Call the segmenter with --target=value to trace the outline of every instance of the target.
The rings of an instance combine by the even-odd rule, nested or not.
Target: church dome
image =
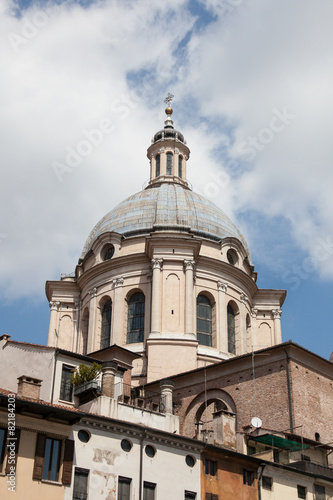
[[[92,230],[85,244],[81,257],[84,258],[96,239],[105,232],[115,232],[127,237],[159,231],[173,231],[191,233],[200,237],[215,241],[219,241],[227,237],[232,237],[240,240],[250,261],[250,253],[245,240],[241,233],[225,214],[214,204],[202,196],[177,183],[167,182],[148,186],[145,190],[139,192],[127,198],[101,219]]]

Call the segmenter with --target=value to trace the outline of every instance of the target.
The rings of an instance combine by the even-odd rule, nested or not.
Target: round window
[[[85,430],[82,429],[78,431],[78,437],[81,442],[86,443],[90,440],[90,433]]]
[[[196,459],[191,455],[187,455],[185,459],[186,463],[189,467],[194,467],[195,463],[196,463]]]
[[[227,254],[227,258],[228,262],[232,265],[236,265],[238,260],[237,253],[233,250],[228,250]]]
[[[123,450],[123,451],[127,452],[131,451],[132,445],[132,444],[129,440],[125,439],[124,438],[121,442],[121,447]]]
[[[113,257],[114,253],[114,246],[111,244],[105,246],[102,251],[102,260],[104,261],[109,260]]]
[[[146,455],[151,458],[153,458],[154,457],[156,453],[156,449],[152,446],[151,445],[147,445],[145,448]]]

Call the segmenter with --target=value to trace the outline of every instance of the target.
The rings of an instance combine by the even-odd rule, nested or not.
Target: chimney
[[[161,396],[161,402],[163,403],[164,407],[164,412],[172,414],[173,412],[173,391],[175,384],[172,380],[168,379],[165,379],[160,382]]]
[[[107,361],[102,363],[102,395],[108,397],[113,398],[114,396],[114,383],[115,375],[117,371],[117,365],[115,362],[111,361]]]
[[[40,389],[42,382],[42,380],[26,376],[21,376],[19,377],[18,378],[18,386],[17,395],[20,396],[33,399],[40,399]]]

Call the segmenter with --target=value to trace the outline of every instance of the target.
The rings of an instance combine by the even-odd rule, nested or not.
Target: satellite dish
[[[260,428],[262,426],[262,422],[260,418],[258,417],[253,417],[251,421],[251,425],[256,428]]]

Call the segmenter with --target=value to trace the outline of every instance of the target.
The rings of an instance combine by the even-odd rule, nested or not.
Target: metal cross
[[[169,107],[172,100],[174,97],[175,96],[170,93],[168,93],[166,99],[165,97],[164,103],[168,105]]]

